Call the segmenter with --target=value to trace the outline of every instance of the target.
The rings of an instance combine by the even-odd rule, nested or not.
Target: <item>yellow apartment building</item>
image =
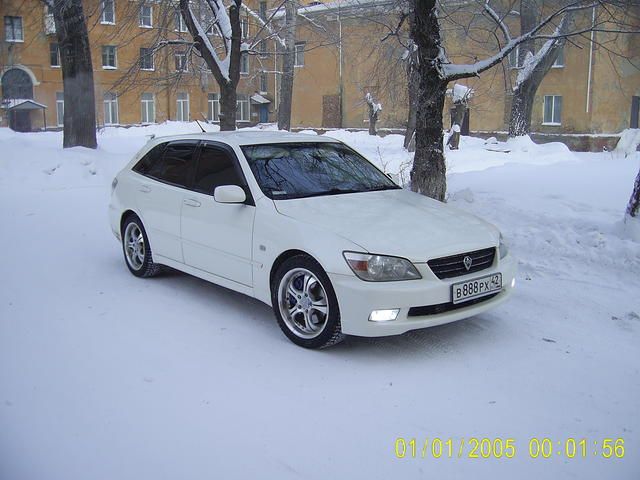
[[[218,120],[218,86],[202,61],[185,45],[158,46],[175,39],[189,39],[175,2],[128,0],[86,0],[84,5],[92,51],[98,126],[144,124],[173,120]],[[343,0],[325,3],[313,2],[301,9],[296,37],[296,62],[292,115],[292,128],[368,128],[364,96],[370,91],[383,106],[378,126],[401,129],[407,124],[407,98],[403,47],[393,38],[380,41],[388,31],[390,1],[378,0]],[[597,33],[572,38],[537,92],[531,130],[546,135],[587,135],[615,133],[638,124],[640,98],[640,36]],[[21,131],[60,127],[64,108],[59,53],[53,20],[43,3],[36,0],[0,0],[0,11],[3,18],[0,48],[0,67],[2,87],[1,124]],[[237,118],[240,126],[275,121],[280,73],[277,42],[269,38],[242,59]],[[479,77],[460,81],[475,91],[469,106],[468,127],[471,132],[503,132],[507,127],[513,82],[521,66],[515,52],[507,60]],[[481,41],[462,27],[469,12],[459,9],[460,23],[443,23],[443,41],[450,59],[460,63],[487,56],[496,46],[489,41]],[[244,38],[254,38],[262,30],[257,19],[243,10],[242,27]],[[280,2],[248,0],[245,5],[266,19]],[[512,11],[506,21],[518,35],[517,13]],[[579,20],[583,23],[598,12],[586,12]]]

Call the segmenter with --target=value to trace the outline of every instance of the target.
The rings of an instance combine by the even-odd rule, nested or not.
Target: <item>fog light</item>
[[[514,288],[515,286],[516,281],[515,278],[513,278],[511,284],[511,288]]]
[[[372,311],[369,317],[369,321],[376,322],[394,321],[397,317],[399,313],[400,309],[391,309],[387,310],[378,310]]]

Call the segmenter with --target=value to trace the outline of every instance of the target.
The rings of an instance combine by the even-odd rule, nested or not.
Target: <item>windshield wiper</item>
[[[306,194],[296,197],[297,198],[304,198],[320,196],[332,195],[337,194],[358,193],[363,192],[368,190],[352,189],[331,188],[331,189],[325,191],[317,192]]]
[[[379,186],[374,186],[367,189],[366,191],[374,191],[391,190],[402,189],[402,187],[395,185],[377,185]]]

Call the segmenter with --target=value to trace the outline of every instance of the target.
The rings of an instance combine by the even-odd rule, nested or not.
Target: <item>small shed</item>
[[[32,131],[31,116],[31,112],[35,110],[42,110],[44,128],[46,129],[46,114],[45,116],[46,105],[42,104],[31,99],[4,99],[0,105],[0,107],[6,111],[9,119],[9,127],[14,130],[20,132],[28,132]]]

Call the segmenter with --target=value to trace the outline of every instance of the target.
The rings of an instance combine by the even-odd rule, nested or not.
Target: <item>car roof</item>
[[[222,142],[234,146],[280,143],[317,142],[339,142],[338,140],[328,137],[317,135],[279,131],[272,131],[247,130],[243,131],[211,132],[184,134],[171,136],[155,137],[152,141],[156,144],[168,141],[181,140],[208,140]]]

